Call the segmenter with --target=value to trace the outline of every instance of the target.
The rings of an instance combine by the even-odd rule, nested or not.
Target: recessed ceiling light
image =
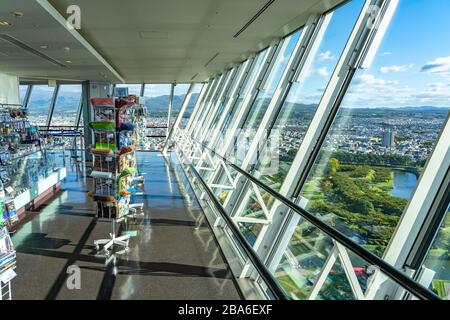
[[[16,18],[22,18],[23,16],[23,12],[18,11],[14,11],[10,13]]]
[[[49,47],[49,45],[47,44],[44,44],[40,45],[40,48],[43,49],[48,49]]]
[[[69,64],[73,63],[72,62],[71,60],[66,60],[65,62]]]
[[[11,26],[11,23],[7,22],[9,21],[0,20],[0,27],[7,27]]]
[[[67,46],[63,48],[63,50],[67,51],[67,52],[71,50],[71,48]]]

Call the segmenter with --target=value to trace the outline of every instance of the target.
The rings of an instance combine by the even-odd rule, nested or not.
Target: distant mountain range
[[[151,117],[163,117],[167,116],[169,100],[169,95],[165,95],[145,99],[145,104]],[[58,98],[56,106],[55,113],[70,113],[78,111],[79,101],[79,95],[72,95],[68,94]],[[33,108],[33,114],[37,115],[42,114],[47,114],[50,102],[47,97],[43,97],[30,100],[29,108]],[[194,109],[195,103],[198,98],[199,94],[193,94],[184,116],[185,117],[189,117]],[[184,99],[184,95],[176,95],[173,100],[174,108],[173,112],[177,113],[181,107]]]
[[[356,112],[360,112],[364,113],[371,112],[383,112],[387,113],[400,112],[419,112],[446,113],[450,112],[450,108],[442,108],[430,106],[423,106],[417,107],[405,106],[407,107],[391,108],[384,107],[376,108],[351,108]],[[145,104],[148,109],[149,115],[153,117],[163,117],[167,116],[167,111],[169,100],[169,95],[164,95],[145,99],[146,100]],[[72,95],[69,94],[59,97],[57,103],[56,113],[63,113],[76,112],[79,104],[79,94],[74,94]],[[291,117],[300,117],[306,113],[307,114],[314,113],[318,106],[314,104],[295,104],[289,103],[287,108],[292,108]],[[29,107],[33,108],[35,114],[44,114],[48,113],[48,106],[50,102],[47,96],[42,98],[32,99]],[[184,116],[185,118],[191,115],[199,95],[198,92],[192,96]],[[184,99],[184,95],[174,96],[174,113],[178,112]],[[264,103],[269,103],[271,99],[267,99]]]

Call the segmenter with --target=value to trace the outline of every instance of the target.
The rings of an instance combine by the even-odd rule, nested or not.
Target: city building
[[[394,148],[395,146],[395,133],[393,130],[389,129],[388,129],[383,132],[383,146],[387,148]]]
[[[186,300],[450,300],[450,40],[450,1],[410,0],[127,0],[1,0],[0,13],[0,300],[171,300],[177,303]]]

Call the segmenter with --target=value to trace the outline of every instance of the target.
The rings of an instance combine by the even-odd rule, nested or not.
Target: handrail
[[[208,150],[231,166],[235,170],[285,205],[291,209],[295,213],[300,215],[320,230],[332,238],[336,240],[348,249],[355,253],[368,262],[376,266],[385,274],[398,284],[421,300],[441,300],[439,297],[425,287],[410,278],[385,261],[366,249],[362,247],[335,229],[331,227],[318,218],[273,189],[267,186],[252,175],[246,172],[236,165],[207,146],[193,138],[189,137],[194,142],[198,144],[204,149]]]
[[[214,204],[220,215],[224,220],[238,242],[242,247],[250,260],[260,275],[275,298],[279,300],[290,300],[286,294],[272,274],[266,267],[252,247],[239,230],[233,221],[228,215],[222,205],[217,199],[201,176],[190,162],[189,166],[197,179],[201,184],[208,196]],[[185,156],[184,152],[180,150],[183,154]]]

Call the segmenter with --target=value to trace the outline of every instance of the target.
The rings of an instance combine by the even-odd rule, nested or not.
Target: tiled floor
[[[90,179],[86,178],[81,167],[74,164],[69,165],[68,177],[62,186],[63,190],[59,196],[46,204],[32,220],[23,225],[13,237],[17,252],[17,270],[18,276],[13,282],[13,299],[236,299],[240,298],[227,265],[223,259],[202,213],[195,201],[191,203],[181,192],[173,171],[176,164],[156,153],[139,153],[139,172],[145,176],[146,181],[143,195],[136,197],[135,202],[145,202],[145,216],[134,221],[130,220],[120,229],[130,231],[133,236],[130,243],[130,251],[125,254],[116,254],[108,258],[97,254],[93,245],[94,240],[107,237],[111,227],[108,221],[96,221],[95,216],[94,204],[87,195]],[[81,289],[70,290],[67,285],[69,267],[75,265],[81,269]]]

